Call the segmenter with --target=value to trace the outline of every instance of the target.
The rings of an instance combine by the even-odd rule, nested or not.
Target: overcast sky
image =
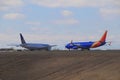
[[[64,48],[64,45],[72,40],[75,41],[94,41],[99,40],[100,36],[101,37],[105,30],[108,30],[108,34],[107,39],[108,41],[112,41],[112,45],[110,46],[104,46],[100,48],[116,49],[120,49],[120,0],[0,0],[0,45],[5,45],[13,43],[20,43],[19,34],[19,32],[23,34],[27,42],[45,43],[56,44],[61,48]]]

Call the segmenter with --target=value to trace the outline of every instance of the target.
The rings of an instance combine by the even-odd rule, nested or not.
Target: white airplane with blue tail
[[[32,51],[35,50],[47,50],[47,51],[51,50],[52,47],[57,46],[55,45],[44,44],[38,43],[27,43],[21,33],[20,34],[21,44],[18,46],[20,46],[27,49]]]

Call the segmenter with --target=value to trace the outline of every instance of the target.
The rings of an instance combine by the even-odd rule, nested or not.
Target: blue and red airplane
[[[73,49],[79,49],[84,50],[85,49],[90,50],[90,48],[94,48],[102,46],[106,44],[107,42],[106,43],[107,30],[106,30],[102,37],[101,36],[100,40],[93,42],[94,41],[84,42],[75,42],[71,41],[71,43],[68,43],[65,47],[70,50]]]

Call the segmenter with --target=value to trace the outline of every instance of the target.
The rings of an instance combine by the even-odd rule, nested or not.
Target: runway
[[[101,51],[97,50],[95,51],[28,51],[4,52],[0,52],[0,80],[120,80],[120,50],[115,50]]]

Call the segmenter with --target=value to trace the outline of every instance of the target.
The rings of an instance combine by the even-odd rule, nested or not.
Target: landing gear
[[[87,49],[90,50],[90,48]]]
[[[88,50],[89,52],[90,48],[84,49],[85,48],[81,48],[81,51]]]

